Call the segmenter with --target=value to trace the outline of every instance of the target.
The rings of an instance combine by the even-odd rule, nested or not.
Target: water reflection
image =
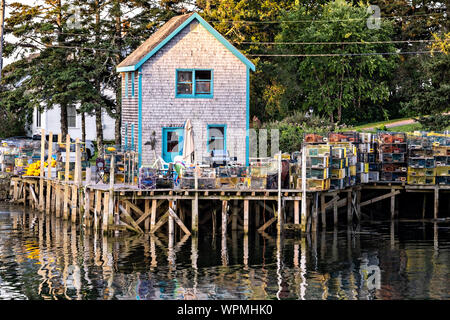
[[[184,236],[168,237],[164,234],[123,237],[107,237],[89,230],[80,230],[70,223],[15,207],[1,207],[0,212],[0,299],[202,299],[428,299],[450,299],[449,281],[450,265],[450,227],[448,222],[386,222],[329,230],[295,240],[266,234],[234,232],[207,237],[196,238]]]

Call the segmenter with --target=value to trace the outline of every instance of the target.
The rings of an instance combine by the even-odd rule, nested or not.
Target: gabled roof
[[[252,70],[255,71],[255,65],[248,59],[227,40],[208,23],[197,13],[190,13],[174,17],[168,21],[140,46],[117,66],[117,72],[136,71],[151,57],[155,54],[174,37],[195,19],[219,41],[228,49],[240,60]]]

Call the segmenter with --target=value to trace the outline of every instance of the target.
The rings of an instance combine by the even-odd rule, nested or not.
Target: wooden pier
[[[221,232],[226,234],[228,230],[239,230],[247,234],[250,229],[263,233],[271,227],[280,232],[287,230],[298,234],[307,233],[315,233],[319,227],[326,229],[329,222],[335,227],[343,223],[350,225],[362,219],[362,209],[384,200],[390,202],[390,219],[398,219],[396,199],[401,193],[415,193],[421,196],[432,194],[434,201],[433,219],[439,218],[439,195],[450,192],[450,186],[417,186],[377,183],[361,185],[338,191],[306,192],[306,211],[301,211],[302,190],[213,190],[195,190],[163,189],[141,190],[132,185],[116,184],[91,184],[90,180],[79,183],[38,177],[12,177],[10,194],[12,201],[82,226],[106,233],[112,233],[126,230],[137,233],[153,233],[165,227],[169,236],[177,233],[184,235],[198,234],[200,228],[209,228],[215,233],[220,225]],[[426,199],[421,210],[422,214],[420,218],[425,218]],[[372,192],[377,192],[377,196],[371,196]],[[277,207],[280,201],[282,210]],[[90,174],[85,175],[90,179]]]
[[[40,175],[31,177],[13,177],[11,181],[10,196],[12,201],[73,223],[105,233],[117,233],[121,231],[130,231],[136,233],[154,233],[164,227],[169,235],[177,234],[186,236],[198,235],[200,228],[208,228],[215,234],[219,225],[223,235],[229,230],[241,230],[247,235],[250,229],[263,233],[276,227],[277,235],[287,230],[296,234],[315,233],[319,227],[326,229],[329,222],[336,228],[344,215],[346,224],[351,225],[355,220],[360,221],[364,215],[363,209],[383,201],[390,201],[390,219],[398,219],[398,209],[397,200],[400,194],[415,193],[423,197],[420,216],[424,220],[427,207],[427,193],[433,194],[433,219],[439,219],[439,194],[450,193],[450,186],[436,185],[411,185],[379,182],[359,185],[340,190],[315,192],[287,189],[254,190],[244,189],[221,189],[199,190],[197,180],[194,189],[139,189],[133,176],[128,184],[115,183],[115,157],[111,157],[109,184],[97,183],[92,178],[91,169],[87,168],[83,178],[81,162],[80,141],[75,141],[75,166],[72,180],[69,180],[69,155],[65,160],[64,180],[53,178],[51,165],[44,167],[45,143],[45,131],[42,129]],[[53,155],[52,133],[50,131],[47,155]],[[281,153],[279,159],[279,186],[281,186]],[[70,149],[70,136],[66,135],[66,151]],[[64,144],[59,134],[57,143]],[[442,209],[444,213],[450,211],[448,207]],[[302,163],[307,160],[303,156]]]

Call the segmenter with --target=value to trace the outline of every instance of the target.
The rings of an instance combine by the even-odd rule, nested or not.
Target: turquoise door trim
[[[184,128],[180,127],[163,127],[162,130],[162,157],[164,161],[170,163],[170,162],[174,162],[174,158],[179,155],[182,155],[183,151],[184,135]],[[178,152],[168,152],[167,145],[167,134],[171,132],[176,132],[178,135]]]

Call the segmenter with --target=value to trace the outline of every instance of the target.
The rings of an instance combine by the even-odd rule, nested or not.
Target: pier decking
[[[264,233],[270,226],[275,225],[278,234],[289,228],[298,234],[316,232],[320,226],[326,229],[327,221],[332,220],[334,226],[338,226],[338,210],[346,208],[346,224],[352,224],[354,219],[361,220],[363,213],[361,209],[383,200],[390,200],[390,218],[395,220],[397,208],[396,199],[401,193],[433,194],[434,219],[438,219],[440,194],[450,192],[450,186],[413,186],[404,184],[374,183],[361,185],[341,190],[306,193],[306,210],[301,210],[302,190],[283,189],[279,190],[237,190],[223,189],[203,190],[161,189],[143,190],[134,185],[118,184],[92,184],[85,181],[81,183],[36,177],[13,177],[11,181],[11,197],[13,202],[22,204],[83,226],[107,233],[126,230],[138,233],[154,233],[167,224],[167,231],[169,235],[179,231],[185,235],[198,234],[199,228],[208,225],[214,233],[218,228],[217,217],[220,212],[220,230],[226,233],[229,228],[248,233],[250,228]],[[425,205],[423,205],[421,218],[425,217]],[[377,196],[370,195],[374,191],[378,192]]]

